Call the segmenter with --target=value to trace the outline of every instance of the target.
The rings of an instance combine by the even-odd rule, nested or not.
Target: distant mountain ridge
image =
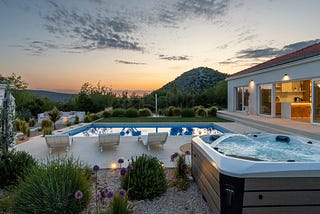
[[[179,76],[174,80],[168,83],[158,90],[176,90],[186,92],[190,91],[191,92],[198,92],[210,87],[212,87],[218,82],[225,79],[228,75],[229,74],[222,73],[216,70],[206,67],[199,67],[185,72]]]
[[[37,96],[43,97],[47,97],[51,100],[55,101],[56,102],[66,103],[71,99],[74,94],[67,93],[57,92],[42,90],[34,90],[28,89],[28,93],[29,92]]]

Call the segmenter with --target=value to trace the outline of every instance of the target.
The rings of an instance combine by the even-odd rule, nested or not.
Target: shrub
[[[165,116],[173,116],[173,110],[176,108],[174,106],[170,106],[166,109],[165,114]]]
[[[47,135],[51,135],[52,133],[52,127],[45,127],[43,130],[43,136]]]
[[[88,113],[84,118],[84,123],[88,123],[92,121],[91,117]]]
[[[168,109],[159,109],[158,112],[159,115],[162,115],[167,116],[168,115],[167,110]]]
[[[117,108],[118,109],[114,109],[112,113],[112,116],[115,117],[125,117],[126,113],[126,110],[125,109]]]
[[[26,121],[25,120],[21,120],[20,122],[19,129],[24,135],[27,135],[28,127],[28,125]]]
[[[27,130],[27,134],[26,132],[27,137],[30,137],[30,128],[28,126]]]
[[[134,108],[130,108],[126,110],[125,116],[128,117],[132,118],[137,117],[138,117],[138,111]]]
[[[28,122],[29,127],[31,127],[35,126],[36,122],[37,121],[33,118],[30,118]]]
[[[194,113],[193,109],[189,108],[186,108],[182,110],[181,115],[183,117],[195,117],[195,113]]]
[[[103,117],[106,118],[110,118],[112,116],[112,112],[107,110],[106,109],[103,113]]]
[[[0,188],[3,188],[10,185],[16,185],[18,181],[18,178],[24,179],[25,177],[33,166],[36,166],[36,162],[31,155],[26,152],[22,151],[10,151],[8,152],[2,153],[0,156]]]
[[[91,120],[94,121],[100,119],[100,116],[97,114],[92,114],[91,116]]]
[[[79,124],[80,120],[79,122],[79,118],[76,114],[75,117],[74,124]]]
[[[124,189],[129,190],[128,194],[129,198],[138,200],[143,199],[152,199],[162,194],[166,191],[167,185],[166,177],[164,169],[162,165],[156,157],[148,156],[144,154],[144,155],[135,158],[135,159],[131,158],[131,163],[132,169],[127,172],[122,178],[121,183],[121,187]]]
[[[69,121],[67,121],[66,126],[68,126],[68,127],[72,125],[73,124]]]
[[[91,196],[90,183],[85,176],[83,172],[83,168],[86,167],[82,162],[75,160],[72,157],[67,159],[58,159],[48,160],[47,163],[30,171],[30,174],[26,177],[24,181],[19,183],[16,194],[14,205],[14,213],[79,213],[88,205]]]
[[[196,112],[197,116],[199,116],[203,117],[207,116],[207,114],[206,109],[205,109],[201,107],[199,107]]]
[[[208,115],[214,117],[218,116],[217,115],[217,108],[213,106],[214,107],[211,107],[208,111]]]
[[[181,111],[182,113],[181,108],[175,107],[177,108],[174,108],[172,112],[172,116],[181,116]]]
[[[148,108],[142,108],[144,109],[139,109],[138,111],[138,115],[141,117],[147,117],[152,115],[152,113],[150,109]]]
[[[125,190],[121,189],[121,190],[114,194],[114,195],[109,205],[109,209],[107,213],[110,214],[126,214],[131,213],[132,209],[132,207],[128,205],[128,198],[126,193]]]
[[[20,131],[20,121],[21,123],[20,119],[16,118],[14,121],[14,127],[15,131]]]
[[[48,119],[43,119],[41,122],[41,128],[43,129],[48,127],[52,127],[52,121]]]

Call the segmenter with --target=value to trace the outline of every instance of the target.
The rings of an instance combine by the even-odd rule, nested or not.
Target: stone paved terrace
[[[181,152],[179,147],[191,142],[192,136],[169,136],[163,150],[162,151],[161,146],[153,146],[150,151],[141,143],[138,142],[138,137],[129,137],[120,137],[120,144],[118,147],[106,149],[101,153],[97,143],[97,137],[82,137],[74,138],[70,151],[66,154],[69,156],[72,155],[87,163],[91,166],[97,164],[103,168],[110,168],[112,163],[116,163],[119,158],[123,158],[126,160],[139,155],[146,154],[155,156],[164,163],[165,167],[174,167],[174,163],[170,161],[171,154],[175,152]],[[320,140],[320,126],[313,125],[308,123],[281,119],[277,118],[267,118],[251,115],[246,115],[239,113],[219,112],[219,116],[236,121],[232,122],[214,123],[232,132],[239,133],[243,133],[255,131],[298,135],[304,136],[313,139]],[[49,151],[45,142],[45,139],[41,136],[37,136],[32,138],[28,141],[15,146],[15,150],[21,150],[29,152],[34,157],[39,160],[44,160],[53,157],[66,155],[65,150],[54,150],[53,154],[49,155]],[[62,133],[71,129],[73,127],[68,127],[63,130],[55,131],[60,133]],[[78,127],[82,125],[81,124],[76,126]]]
[[[306,122],[302,122],[294,120],[285,119],[277,118],[265,117],[254,115],[248,115],[244,113],[240,112],[235,112],[219,111],[217,116],[227,119],[229,119],[236,122],[232,124],[236,126],[235,132],[242,133],[246,129],[251,130],[249,129],[259,130],[263,132],[277,133],[282,134],[297,135],[309,138],[320,141],[320,125],[317,125]],[[233,126],[227,126],[230,131]],[[242,129],[241,126],[242,125],[247,128]]]

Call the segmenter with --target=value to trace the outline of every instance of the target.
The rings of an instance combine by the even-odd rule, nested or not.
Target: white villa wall
[[[317,56],[278,66],[247,74],[241,75],[241,77],[236,77],[238,76],[228,78],[228,111],[236,111],[236,94],[235,87],[248,86],[250,91],[249,104],[249,114],[258,114],[258,85],[272,83],[276,83],[290,81],[310,79],[320,79],[320,56]],[[289,75],[288,76],[288,80],[283,80],[285,74]],[[250,83],[252,79],[254,82]],[[272,112],[275,110],[273,108]]]
[[[86,112],[78,111],[72,111],[70,112],[60,112],[60,119],[55,123],[58,124],[66,124],[68,121],[72,123],[74,122],[76,114],[79,118],[79,121],[82,122],[84,121],[85,113]],[[43,113],[38,114],[38,118],[37,120],[38,124],[41,124],[41,121],[44,119],[49,119],[49,116],[47,112]]]

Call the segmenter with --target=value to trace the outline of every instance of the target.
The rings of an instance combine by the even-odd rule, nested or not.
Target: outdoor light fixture
[[[111,165],[111,169],[114,171],[115,169],[116,171],[117,165],[116,163],[112,163]]]
[[[287,73],[285,73],[282,79],[283,81],[287,81],[291,79],[290,78]]]
[[[165,163],[161,162],[160,163],[161,168],[164,168],[164,164]]]
[[[250,84],[249,82],[249,87],[252,88],[254,88],[254,80],[251,79]]]

